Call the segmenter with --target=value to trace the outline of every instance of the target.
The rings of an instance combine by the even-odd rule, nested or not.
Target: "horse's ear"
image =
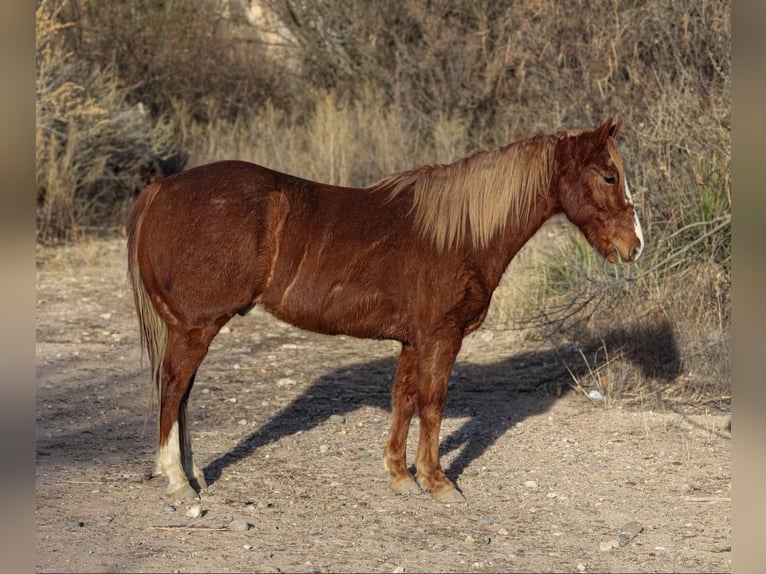
[[[622,120],[619,120],[611,126],[608,133],[609,137],[610,137],[614,138],[619,130],[622,124]]]
[[[614,138],[622,124],[622,120],[618,120],[615,124],[610,117],[607,121],[594,131],[596,136],[595,139],[598,145],[604,145],[609,137]]]
[[[605,123],[595,130],[596,140],[597,145],[602,145],[606,143],[607,138],[611,136],[613,127],[612,120],[610,117]]]

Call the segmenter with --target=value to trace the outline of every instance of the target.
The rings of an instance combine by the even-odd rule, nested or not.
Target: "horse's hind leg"
[[[402,494],[419,494],[423,492],[415,481],[407,467],[406,458],[406,443],[410,422],[414,412],[416,404],[417,381],[416,377],[417,357],[415,349],[410,345],[404,344],[399,358],[395,380],[392,390],[392,404],[393,416],[390,437],[385,449],[385,466],[392,478],[391,487],[395,492]]]
[[[181,460],[184,471],[192,486],[199,490],[207,489],[207,484],[202,471],[196,464],[193,459],[191,441],[187,421],[187,405],[190,392],[196,376],[196,370],[191,378],[187,389],[182,399],[179,410],[179,430],[181,453]]]
[[[199,489],[206,486],[202,473],[193,463],[190,440],[186,420],[186,407],[196,371],[207,352],[209,340],[198,328],[182,333],[171,330],[168,335],[168,343],[161,374],[162,386],[160,394],[160,411],[158,449],[155,474],[167,476],[168,482],[166,495],[173,498],[189,499],[198,497],[189,480],[196,482]]]

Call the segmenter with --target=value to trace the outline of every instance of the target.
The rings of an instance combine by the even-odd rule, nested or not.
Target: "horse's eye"
[[[616,184],[617,181],[615,177],[613,176],[604,176],[604,180],[607,184],[612,185]]]

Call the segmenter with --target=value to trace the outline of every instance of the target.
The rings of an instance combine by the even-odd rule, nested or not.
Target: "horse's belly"
[[[329,287],[306,284],[289,289],[277,298],[266,292],[262,302],[267,310],[280,319],[300,328],[320,333],[334,335],[340,334],[363,338],[390,339],[403,340],[407,334],[404,325],[404,309],[389,293],[376,289],[364,289],[353,283],[336,283]]]

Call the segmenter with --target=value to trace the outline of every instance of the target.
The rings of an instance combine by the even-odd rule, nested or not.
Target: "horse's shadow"
[[[607,359],[607,354],[602,352],[607,341],[624,352],[627,358],[639,368],[643,375],[661,383],[671,383],[681,371],[681,363],[673,331],[666,326],[662,328],[614,331],[600,341],[577,347],[567,346],[518,354],[490,364],[479,364],[458,361],[453,369],[450,381],[445,418],[466,418],[465,422],[441,441],[440,457],[460,449],[444,472],[454,481],[504,433],[526,418],[547,411],[558,398],[572,389],[572,382],[593,372]],[[392,357],[343,367],[320,377],[304,392],[275,416],[244,438],[226,453],[208,463],[203,470],[208,484],[212,484],[220,478],[224,469],[255,452],[258,448],[299,432],[309,430],[325,422],[333,415],[345,415],[365,405],[390,411],[390,389],[396,367],[396,357]]]

